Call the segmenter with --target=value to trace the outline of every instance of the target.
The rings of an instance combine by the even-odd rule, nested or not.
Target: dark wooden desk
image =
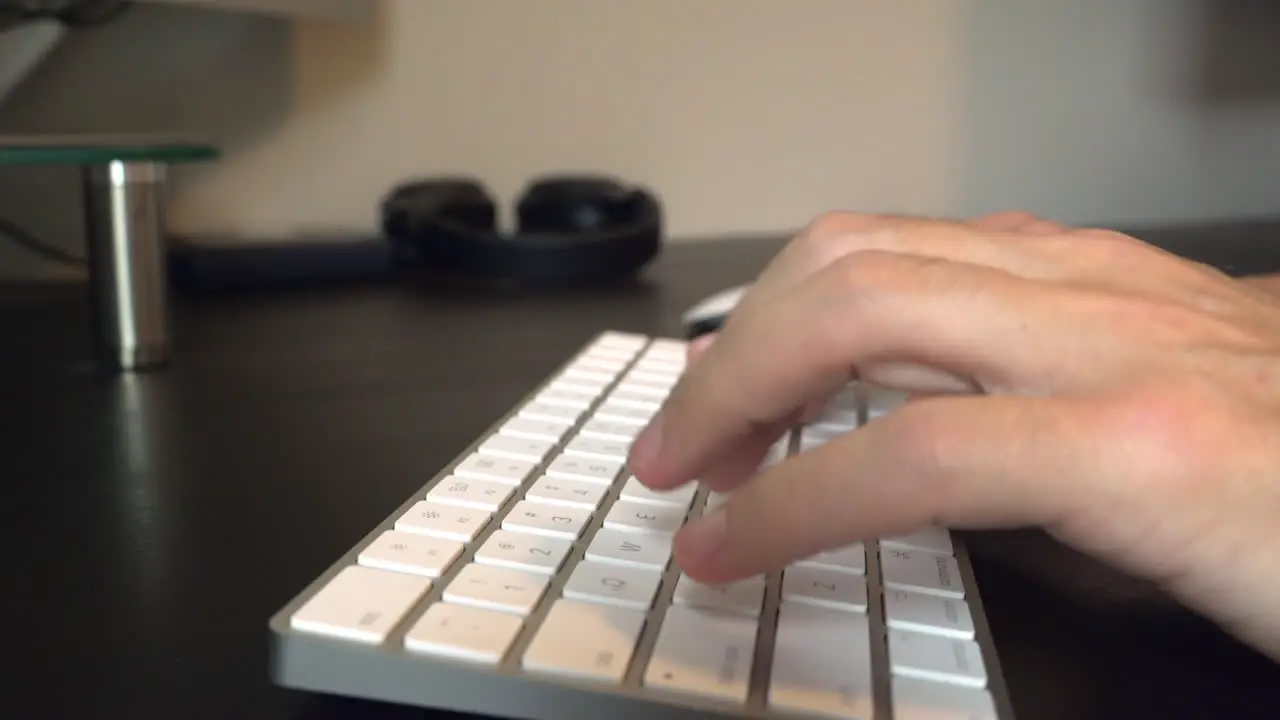
[[[80,290],[7,291],[0,306],[0,408],[5,436],[0,458],[0,537],[8,559],[0,602],[7,671],[0,692],[0,717],[261,718],[418,717],[413,711],[306,696],[274,688],[267,681],[266,618],[583,342],[601,328],[675,333],[680,311],[706,293],[751,278],[777,247],[776,242],[671,247],[643,285],[617,291],[543,297],[503,297],[432,292],[401,287],[353,288],[183,301],[176,312],[176,364],[162,374],[125,378],[96,376],[89,368],[85,308]],[[1051,591],[1018,569],[1032,564],[1069,577],[1029,555],[1032,535],[978,537],[978,568],[1020,717],[1032,720],[1134,718],[1275,718],[1280,710],[1280,671],[1180,613],[1140,605],[1103,608]],[[1227,255],[1264,270],[1244,251]],[[1231,244],[1199,245],[1219,254]]]

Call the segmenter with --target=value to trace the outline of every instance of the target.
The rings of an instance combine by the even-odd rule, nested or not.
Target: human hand
[[[664,407],[636,441],[630,467],[645,485],[664,490],[695,480],[732,494],[721,508],[687,526],[676,539],[676,560],[689,575],[706,582],[724,582],[781,567],[791,560],[864,539],[900,534],[934,523],[960,529],[1037,526],[1085,553],[1152,581],[1247,642],[1280,660],[1280,301],[1265,292],[1117,233],[1067,228],[1017,213],[966,223],[836,214],[818,219],[769,265],[711,345],[700,348]],[[767,448],[811,406],[845,384],[852,375],[922,396],[842,437],[756,473]]]

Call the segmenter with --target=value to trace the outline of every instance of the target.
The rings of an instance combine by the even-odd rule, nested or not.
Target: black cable
[[[9,241],[45,259],[67,265],[81,266],[85,264],[84,260],[42,240],[10,220],[0,217],[0,237]]]

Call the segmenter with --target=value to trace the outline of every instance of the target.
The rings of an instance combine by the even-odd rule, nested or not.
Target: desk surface
[[[266,618],[600,328],[675,333],[680,311],[707,293],[752,278],[778,244],[738,242],[671,247],[643,284],[619,290],[547,297],[501,297],[393,287],[359,288],[183,301],[177,311],[177,363],[164,373],[127,379],[96,376],[86,363],[86,315],[79,290],[0,293],[0,407],[8,440],[0,461],[4,497],[0,537],[7,545],[9,573],[2,599],[7,682],[0,694],[0,715],[9,718],[93,716],[259,718],[420,717],[403,709],[313,697],[273,688],[267,681]],[[1019,716],[1027,720],[1135,718],[1274,718],[1280,705],[1280,671],[1179,612],[1143,603],[1098,603],[1055,591],[1027,568],[1053,580],[1076,577],[1059,556],[1030,554],[1043,537],[1015,533],[975,537],[976,562]],[[1257,268],[1245,251],[1231,257]]]

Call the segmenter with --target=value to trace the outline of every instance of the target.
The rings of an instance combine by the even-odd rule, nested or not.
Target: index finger
[[[1004,388],[1026,379],[1061,375],[1060,365],[1073,359],[1068,341],[1044,331],[1043,312],[1054,299],[1026,292],[1026,281],[990,268],[886,253],[865,253],[848,257],[771,302],[736,313],[701,359],[686,371],[663,407],[635,441],[629,459],[632,472],[650,488],[671,488],[701,477],[732,461],[734,453],[760,444],[762,436],[777,432],[806,402],[829,395],[848,380],[851,370],[878,363],[915,364],[958,379],[958,384],[979,389]]]

